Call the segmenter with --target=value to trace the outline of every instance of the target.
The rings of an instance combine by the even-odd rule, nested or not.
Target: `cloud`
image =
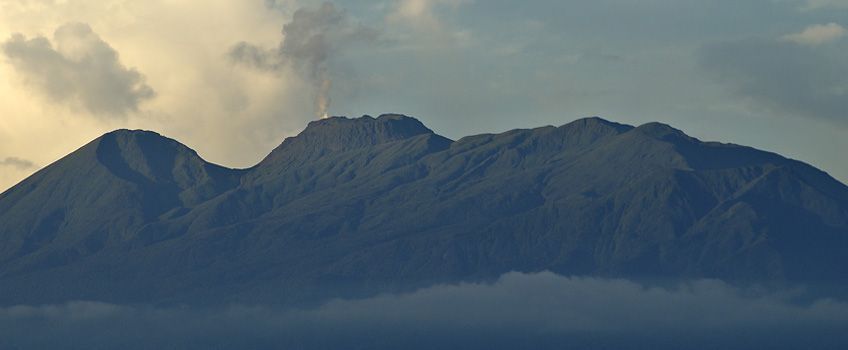
[[[415,324],[449,328],[465,325],[495,329],[506,327],[511,329],[542,330],[546,332],[597,331],[654,331],[731,329],[748,326],[756,323],[778,325],[809,322],[837,322],[848,321],[848,304],[824,300],[804,306],[793,306],[789,301],[791,294],[762,294],[752,297],[746,296],[744,291],[717,280],[702,280],[680,284],[672,288],[650,287],[623,279],[563,277],[549,272],[534,274],[508,273],[492,284],[465,284],[432,287],[405,295],[388,295],[362,300],[345,300],[331,302],[311,313],[321,319],[385,325],[411,325]]]
[[[12,167],[16,169],[21,171],[30,170],[38,168],[38,167],[34,162],[24,159],[16,157],[7,157],[4,159],[0,159],[0,166],[5,166]]]
[[[0,0],[0,45],[19,32],[28,40],[45,37],[54,51],[61,53],[53,34],[63,23],[78,22],[87,23],[100,38],[120,54],[120,63],[125,67],[135,67],[144,75],[144,84],[155,89],[155,98],[142,100],[137,111],[128,111],[124,117],[95,116],[83,105],[78,95],[67,97],[63,103],[56,103],[37,85],[27,82],[31,77],[18,70],[0,50],[0,149],[3,155],[14,155],[41,164],[49,164],[106,132],[119,128],[155,130],[173,136],[195,149],[207,160],[231,167],[252,167],[286,137],[297,133],[313,117],[309,94],[293,72],[270,74],[248,69],[234,69],[226,54],[232,44],[247,38],[258,44],[272,46],[280,40],[279,30],[290,14],[294,0],[275,0],[278,10],[269,10],[263,1],[208,0],[204,2],[159,0],[88,0],[38,1]],[[30,173],[6,167],[0,170],[0,192],[18,182]]]
[[[40,166],[30,160],[18,157],[11,157],[0,158],[0,192],[4,192],[10,186],[18,182],[26,176],[37,170]]]
[[[8,61],[24,78],[27,83],[55,102],[81,106],[94,115],[111,117],[124,115],[137,110],[140,103],[155,96],[153,89],[146,84],[144,76],[133,68],[127,68],[120,62],[118,53],[85,23],[69,23],[59,27],[55,32],[52,43],[45,37],[37,37],[29,39],[20,34],[15,34],[2,44],[2,53]]]
[[[264,48],[245,42],[240,42],[231,47],[228,54],[233,61],[239,64],[247,66],[258,70],[267,71],[275,71],[282,68],[282,64],[276,51]]]
[[[316,8],[301,8],[294,12],[291,20],[283,26],[283,40],[276,50],[267,49],[245,42],[238,43],[231,48],[229,55],[234,61],[258,69],[268,71],[278,71],[289,65],[298,71],[310,84],[314,94],[316,116],[323,117],[327,116],[330,100],[330,92],[333,78],[331,70],[333,61],[340,59],[346,49],[360,44],[372,44],[378,41],[379,32],[375,29],[353,21],[347,13],[330,3],[324,3]]]
[[[95,302],[75,302],[61,305],[0,307],[0,346],[7,348],[134,348],[157,348],[167,344],[170,348],[361,348],[561,348],[565,344],[578,348],[690,348],[705,341],[710,345],[702,348],[773,348],[838,348],[848,344],[848,338],[843,331],[848,319],[848,303],[826,299],[798,303],[796,293],[741,289],[716,280],[702,280],[665,287],[648,286],[627,280],[592,278],[570,278],[545,272],[533,274],[509,273],[490,284],[440,285],[401,295],[386,295],[360,300],[335,300],[314,309],[295,310],[260,306],[236,306],[201,309],[185,307],[163,308],[115,305]]]
[[[747,39],[739,41],[731,41],[708,45],[701,48],[698,54],[701,67],[731,89],[735,96],[747,99],[756,106],[781,115],[821,119],[848,125],[848,61],[844,61],[844,52],[837,48],[812,47],[782,40]]]
[[[840,25],[835,23],[829,23],[822,25],[813,25],[806,28],[802,32],[787,35],[782,37],[785,40],[799,44],[815,46],[834,41],[841,38],[846,35],[846,29]]]

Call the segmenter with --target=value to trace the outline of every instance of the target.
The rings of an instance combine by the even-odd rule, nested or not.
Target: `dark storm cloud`
[[[357,45],[377,42],[379,34],[377,30],[355,22],[347,14],[330,3],[325,3],[316,8],[301,8],[294,13],[291,21],[284,25],[282,33],[284,37],[277,50],[270,50],[245,42],[238,43],[230,49],[229,55],[234,61],[260,70],[273,71],[278,70],[288,64],[292,65],[311,85],[315,98],[315,111],[318,116],[324,116],[329,108],[332,79],[330,61],[340,57],[346,48]]]
[[[335,300],[313,310],[286,310],[269,307],[232,307],[213,309],[127,307],[102,303],[80,302],[50,306],[17,306],[0,309],[0,347],[47,348],[60,345],[64,348],[158,348],[166,345],[172,348],[279,348],[289,346],[300,348],[433,348],[464,345],[485,348],[560,348],[564,345],[619,348],[651,348],[650,344],[668,347],[705,348],[745,348],[752,344],[765,348],[792,348],[800,345],[818,348],[848,344],[848,338],[840,332],[848,322],[848,304],[831,300],[800,303],[793,302],[792,293],[768,293],[739,289],[718,281],[705,280],[681,284],[673,288],[650,287],[629,281],[592,278],[568,278],[548,273],[530,274],[510,273],[491,284],[466,284],[431,287],[403,295],[387,295],[361,300]],[[711,346],[697,347],[700,341],[710,341]]]
[[[7,157],[0,160],[0,166],[12,167],[19,170],[28,170],[38,168],[38,167],[34,162],[24,159],[16,157]]]
[[[23,76],[28,83],[55,102],[79,105],[93,114],[101,116],[119,116],[131,111],[136,111],[140,103],[153,97],[155,92],[146,84],[143,76],[133,68],[127,68],[120,62],[118,53],[85,23],[69,23],[60,27],[55,31],[52,44],[45,36],[28,39],[19,33],[2,43],[2,53],[10,64]]]
[[[848,63],[845,59],[847,53],[844,47],[839,45],[821,46],[802,45],[790,40],[776,40],[748,39],[739,41],[731,41],[704,46],[699,52],[701,66],[729,87],[733,93],[745,98],[775,113],[834,121],[848,126]]]

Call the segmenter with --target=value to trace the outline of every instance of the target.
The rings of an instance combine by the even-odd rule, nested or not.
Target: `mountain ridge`
[[[0,303],[86,299],[127,302],[222,300],[288,302],[320,296],[330,297],[497,276],[503,272],[549,270],[564,274],[659,278],[705,278],[783,283],[845,283],[848,273],[840,251],[848,247],[848,187],[825,173],[799,161],[744,146],[701,141],[667,125],[654,122],[635,127],[592,117],[560,125],[470,136],[454,141],[438,135],[414,118],[393,114],[352,119],[337,117],[313,122],[302,132],[285,140],[260,163],[248,169],[229,169],[204,161],[196,152],[174,140],[152,132],[120,130],[106,134],[42,170],[0,196]]]

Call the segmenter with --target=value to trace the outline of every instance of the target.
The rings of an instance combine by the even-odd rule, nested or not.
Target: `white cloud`
[[[402,295],[390,294],[357,300],[335,300],[313,309],[294,310],[267,306],[232,306],[207,309],[124,306],[94,302],[74,302],[61,305],[29,306],[24,305],[0,308],[0,347],[23,348],[163,348],[283,348],[454,348],[461,344],[477,348],[562,348],[564,339],[575,348],[598,347],[599,336],[606,340],[604,348],[652,348],[645,341],[667,344],[659,348],[690,347],[700,339],[709,340],[712,348],[750,348],[750,344],[757,344],[763,348],[821,348],[821,343],[837,349],[848,341],[843,331],[848,318],[848,303],[829,299],[801,302],[804,296],[796,292],[775,292],[737,288],[717,280],[700,280],[669,287],[648,286],[624,279],[572,278],[545,272],[532,274],[509,273],[492,283],[467,283],[435,286]]]
[[[109,117],[123,116],[128,112],[137,111],[140,103],[154,97],[154,90],[146,84],[143,75],[133,68],[127,68],[120,62],[119,55],[109,44],[105,42],[85,23],[69,23],[61,26],[55,31],[53,42],[42,36],[29,39],[20,34],[16,34],[0,45],[0,52],[29,85],[45,95],[51,102],[66,103],[79,107],[92,114]]]
[[[842,26],[836,23],[813,25],[809,26],[799,33],[795,33],[783,36],[783,39],[797,44],[814,46],[819,45],[837,40],[845,36],[848,31]]]
[[[86,108],[70,109],[63,105],[44,103],[43,94],[24,87],[14,66],[3,56],[0,61],[0,151],[41,164],[49,164],[106,132],[119,128],[138,128],[155,130],[184,142],[209,160],[229,166],[244,167],[254,165],[284,138],[299,131],[312,116],[312,108],[309,93],[297,88],[303,85],[298,76],[290,74],[270,75],[233,67],[226,54],[231,44],[244,40],[267,46],[277,45],[281,26],[290,18],[294,0],[273,0],[273,11],[263,1],[77,0],[0,0],[0,42],[8,41],[15,32],[27,38],[52,37],[56,28],[71,22],[86,23],[102,42],[107,43],[119,56],[122,67],[134,67],[145,76],[145,84],[156,90],[156,98],[147,100],[135,110],[127,109],[125,118],[93,118]],[[0,169],[0,191],[4,190],[35,170]],[[77,50],[67,46],[67,58],[79,54]],[[53,39],[53,49],[58,53],[57,42]]]

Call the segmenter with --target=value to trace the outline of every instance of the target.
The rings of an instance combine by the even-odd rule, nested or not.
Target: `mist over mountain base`
[[[73,302],[57,305],[13,306],[0,309],[0,347],[7,349],[57,348],[72,349],[114,348],[131,349],[267,349],[290,348],[323,349],[424,349],[441,348],[502,349],[528,348],[541,349],[585,348],[610,349],[746,349],[750,348],[795,349],[801,348],[838,349],[848,347],[848,336],[843,331],[848,324],[848,302],[831,299],[807,300],[801,290],[774,290],[739,288],[717,280],[698,280],[680,283],[673,287],[658,287],[621,279],[566,277],[547,272],[533,274],[507,273],[492,283],[468,283],[434,286],[403,294],[387,294],[364,299],[331,300],[316,308],[295,309],[265,306],[179,307],[128,306],[96,302]]]

